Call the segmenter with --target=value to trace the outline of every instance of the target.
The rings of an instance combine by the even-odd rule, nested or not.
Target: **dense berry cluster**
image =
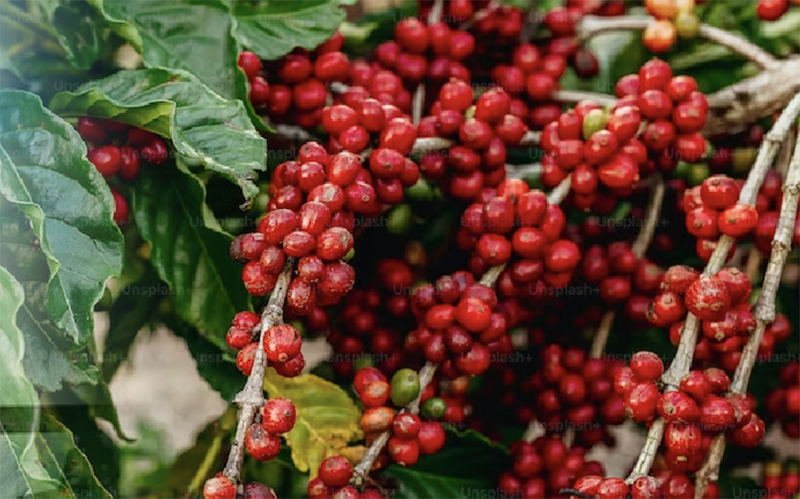
[[[654,473],[655,476],[645,476],[637,478],[630,486],[622,478],[604,478],[598,475],[587,475],[578,480],[574,485],[574,489],[588,496],[599,497],[606,499],[620,499],[631,498],[642,499],[662,497],[666,499],[694,498],[695,487],[691,479],[685,474],[665,470],[660,473]],[[711,484],[702,499],[717,499],[719,495],[719,490],[716,484]]]
[[[642,42],[651,52],[660,53],[669,50],[674,44],[677,38],[692,38],[696,36],[701,24],[698,18],[694,13],[695,4],[701,3],[701,0],[645,0],[646,11],[656,19],[647,26],[642,35]]]
[[[763,472],[763,485],[764,493],[763,497],[767,499],[788,499],[797,495],[800,490],[800,467],[796,461],[787,461],[786,463],[774,462],[766,463]]]
[[[700,336],[695,346],[694,359],[699,362],[715,361],[730,373],[734,371],[741,357],[741,351],[749,336],[756,329],[756,321],[750,309],[751,282],[743,272],[736,268],[724,268],[712,276],[701,276],[699,272],[687,266],[677,265],[669,268],[665,274],[659,293],[648,309],[648,319],[656,326],[670,328],[670,339],[675,345],[679,343],[686,313],[690,312],[700,319]],[[759,355],[770,355],[776,342],[784,341],[788,337],[790,329],[787,321],[779,316],[765,331],[759,350]]]
[[[504,90],[497,88],[490,89],[481,94],[473,105],[474,96],[472,87],[462,80],[453,78],[442,86],[432,110],[432,115],[421,120],[419,133],[421,137],[439,137],[453,139],[456,143],[445,154],[439,153],[429,153],[420,159],[420,167],[426,178],[437,181],[443,192],[458,200],[476,200],[484,187],[497,187],[505,178],[507,147],[519,145],[528,128],[520,118],[511,113],[511,98]]]
[[[142,161],[155,165],[163,163],[168,157],[167,145],[160,137],[148,131],[113,121],[83,117],[78,120],[77,131],[89,145],[87,157],[105,179],[115,178],[123,182],[133,182],[139,174]],[[125,225],[129,218],[129,207],[126,199],[114,185],[110,185],[115,204],[114,220],[120,225]]]
[[[791,438],[796,439],[800,438],[800,423],[798,419],[800,412],[800,363],[794,362],[783,367],[780,373],[780,386],[768,394],[766,401],[766,408],[770,416],[779,422],[784,433]],[[787,320],[785,325],[789,325]]]
[[[635,320],[641,319],[642,305],[653,298],[647,298],[658,290],[664,271],[659,267],[646,259],[638,258],[629,245],[623,241],[610,243],[606,248],[601,245],[592,245],[584,254],[582,260],[582,277],[589,283],[599,285],[599,292],[601,300],[608,304],[626,304],[630,316]],[[634,293],[637,299],[633,301]]]
[[[523,392],[529,392],[535,399],[533,411],[547,433],[562,434],[571,429],[580,447],[589,448],[595,444],[609,440],[608,427],[622,424],[625,418],[625,410],[622,396],[614,391],[613,382],[615,373],[624,366],[619,363],[589,357],[586,351],[576,348],[565,349],[557,345],[547,345],[541,351],[541,369],[523,383]]]
[[[509,297],[536,294],[532,292],[537,286],[558,288],[567,285],[573,276],[581,255],[580,249],[575,243],[561,237],[567,220],[559,205],[548,203],[547,197],[542,191],[530,189],[526,183],[518,180],[505,180],[495,189],[485,190],[480,200],[470,205],[461,217],[462,224],[457,241],[462,250],[471,250],[470,270],[476,275],[484,274],[490,267],[509,264],[499,280],[498,290],[502,296]]]
[[[531,442],[518,441],[513,444],[511,450],[514,458],[513,471],[505,472],[500,478],[498,488],[510,497],[538,498],[557,497],[563,489],[571,487],[576,479],[580,480],[584,477],[604,474],[604,468],[599,461],[586,461],[585,456],[586,449],[579,446],[568,448],[559,437],[543,436]]]
[[[411,307],[418,321],[418,327],[410,333],[406,348],[419,349],[427,361],[443,365],[444,372],[453,371],[469,375],[479,375],[487,370],[491,362],[491,345],[506,337],[506,319],[498,310],[498,299],[493,289],[475,281],[469,272],[460,271],[450,276],[443,276],[435,284],[426,284],[414,289],[411,298]]]
[[[265,65],[253,52],[243,52],[239,57],[238,64],[245,72],[250,82],[249,98],[256,109],[262,110],[273,119],[283,121],[290,119],[296,124],[305,128],[313,128],[322,122],[322,112],[329,96],[328,84],[332,82],[343,82],[348,80],[350,69],[349,59],[341,50],[344,40],[340,33],[336,32],[332,38],[318,47],[312,52],[298,48],[291,53],[276,61],[268,61]]]
[[[414,282],[414,276],[407,262],[400,259],[387,259],[379,261],[375,274],[379,280],[379,285],[371,286],[366,289],[356,289],[348,295],[339,313],[340,330],[330,330],[326,336],[334,352],[332,364],[336,373],[343,375],[352,376],[358,368],[359,361],[374,363],[385,373],[393,373],[399,368],[404,359],[403,350],[403,335],[397,326],[398,319],[410,318],[410,304],[409,295]]]

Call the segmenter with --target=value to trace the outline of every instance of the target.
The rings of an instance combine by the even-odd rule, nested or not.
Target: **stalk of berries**
[[[281,445],[279,435],[292,430],[296,417],[296,411],[291,401],[281,398],[276,398],[265,403],[263,384],[268,359],[274,362],[281,362],[278,373],[291,377],[299,374],[304,364],[300,350],[302,342],[297,330],[283,323],[283,307],[295,263],[291,257],[285,263],[268,302],[260,318],[249,312],[240,312],[234,318],[232,327],[226,338],[230,344],[232,336],[241,339],[252,339],[254,329],[258,339],[246,345],[255,345],[252,351],[252,360],[245,363],[241,360],[243,349],[237,358],[237,365],[248,377],[245,386],[233,399],[240,407],[234,440],[223,472],[206,481],[204,488],[204,499],[234,499],[245,492],[240,483],[245,450],[253,457],[260,460],[269,460],[278,455]],[[274,491],[260,484],[250,485],[251,491],[265,494],[270,499],[275,497]],[[249,330],[249,335],[241,333],[232,334],[237,328]]]
[[[761,342],[767,328],[777,318],[775,302],[785,264],[792,246],[792,242],[800,199],[800,146],[798,144],[791,159],[784,187],[784,196],[778,226],[773,240],[772,249],[764,278],[763,286],[754,310],[756,328],[746,345],[739,365],[736,370],[731,388],[732,395],[741,395],[746,391],[750,376],[756,360]],[[703,470],[698,477],[697,489],[702,490],[710,480],[717,476],[725,446],[725,440],[718,438],[713,443]],[[800,94],[797,95],[765,140],[770,141],[775,139],[769,135],[784,132],[780,125],[788,128],[800,113]],[[744,435],[735,440],[738,445],[759,441],[764,431],[762,422],[761,426],[752,428]],[[783,122],[784,115],[789,115],[788,124]]]
[[[160,137],[143,129],[132,127],[107,119],[80,117],[77,124],[77,131],[89,146],[87,157],[105,179],[117,179],[123,182],[131,182],[135,180],[140,170],[142,161],[155,165],[163,163],[168,157],[167,145]],[[115,203],[114,222],[123,227],[129,221],[129,209],[127,200],[114,185],[109,184]]]
[[[654,484],[647,476],[665,433],[665,426],[672,431],[674,422],[679,424],[678,431],[691,431],[687,421],[667,421],[665,417],[673,417],[674,404],[666,405],[667,397],[688,400],[679,393],[691,391],[685,386],[693,376],[690,372],[698,331],[698,318],[694,312],[710,316],[730,308],[730,298],[727,284],[716,276],[725,260],[733,241],[731,236],[722,236],[702,275],[696,278],[691,274],[687,280],[690,284],[682,289],[688,294],[687,305],[691,303],[681,336],[676,359],[665,373],[662,361],[654,354],[645,351],[635,355],[628,370],[621,371],[614,386],[626,394],[626,409],[638,421],[651,421],[647,440],[631,473],[627,480],[615,479],[607,483],[623,496],[628,493],[627,486],[641,480]],[[741,388],[728,399],[720,397],[704,398],[701,407],[701,421],[705,427],[717,431],[737,426],[753,438],[746,438],[748,444],[758,443],[763,435],[763,422],[757,417],[745,418],[747,404]],[[739,197],[739,203],[754,205],[757,192],[778,149],[800,111],[800,94],[793,99],[760,148],[759,156],[751,171]],[[781,267],[772,269],[771,274],[778,274],[770,296],[760,295],[769,310],[769,320],[774,319],[774,299],[782,268],[790,246],[794,220],[794,215],[790,220],[783,220],[787,227],[783,232],[788,239],[784,250],[775,253]],[[762,319],[748,344],[751,348],[753,360],[739,364],[748,377],[766,324]],[[606,482],[598,477],[599,481],[587,480],[581,484],[581,491],[593,494]],[[670,430],[669,434],[676,459],[683,450],[679,444],[698,439],[680,439]],[[784,205],[787,211],[796,214],[796,199]],[[667,389],[662,397],[655,381],[660,379]],[[716,374],[723,376],[721,392],[727,390],[724,381],[727,377],[722,370],[715,370]],[[655,416],[663,405],[661,418]],[[731,288],[739,292],[739,287],[732,283]]]

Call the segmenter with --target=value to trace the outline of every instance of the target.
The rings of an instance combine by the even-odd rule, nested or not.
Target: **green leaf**
[[[35,498],[66,493],[66,487],[52,479],[41,463],[35,444],[35,439],[40,411],[38,397],[31,383],[27,379],[22,366],[22,360],[25,347],[22,333],[15,324],[15,318],[24,300],[22,287],[5,268],[0,267],[0,315],[5,318],[0,323],[0,377],[3,381],[3,387],[0,391],[0,484],[2,484],[4,497],[19,497],[29,493]]]
[[[105,118],[145,129],[172,140],[176,150],[185,157],[200,161],[211,170],[216,171],[240,186],[246,198],[250,199],[258,193],[258,188],[252,181],[258,171],[266,170],[266,143],[253,126],[241,102],[221,97],[188,72],[161,68],[151,68],[144,70],[121,71],[105,79],[88,83],[74,92],[63,92],[56,95],[50,104],[50,109],[63,116],[94,116]]]
[[[233,13],[236,20],[234,35],[244,47],[255,52],[263,59],[275,60],[289,53],[296,48],[313,49],[330,38],[345,18],[346,13],[342,6],[355,4],[355,0],[294,0],[290,2],[284,1],[260,2],[252,4],[245,2],[233,2]]]
[[[462,432],[448,431],[447,441],[444,447],[434,455],[422,456],[414,466],[409,468],[393,465],[386,469],[384,474],[397,480],[398,489],[393,496],[397,499],[418,499],[436,497],[494,497],[486,494],[496,494],[497,481],[501,473],[511,466],[511,457],[505,448],[498,444],[491,443],[485,436],[473,430]]]
[[[110,382],[119,366],[128,359],[129,351],[138,333],[152,318],[162,296],[157,292],[161,285],[166,288],[160,281],[152,270],[148,268],[148,272],[139,280],[126,286],[113,304],[109,312],[109,329],[104,347],[103,360],[101,367],[103,378],[106,382]]]
[[[309,472],[311,480],[317,476],[319,465],[327,457],[335,454],[337,450],[346,447],[348,443],[363,437],[360,425],[360,411],[353,401],[341,387],[314,375],[305,374],[292,378],[285,378],[277,374],[272,368],[268,368],[264,381],[264,389],[271,398],[282,397],[292,400],[297,412],[295,427],[284,436],[291,449],[291,457],[299,472]]]
[[[77,69],[84,70],[90,69],[101,53],[103,41],[99,35],[102,28],[102,19],[95,15],[95,10],[87,3],[81,0],[71,0],[58,6],[53,14],[52,23],[57,32],[62,45],[67,50],[71,62]]]
[[[76,131],[67,123],[43,107],[40,98],[27,92],[8,90],[0,92],[0,193],[24,212],[33,224],[36,235],[47,258],[51,273],[47,291],[47,306],[50,319],[69,334],[76,343],[86,344],[93,333],[93,308],[102,296],[106,280],[121,272],[124,247],[121,233],[112,218],[114,202],[108,186],[97,170],[86,159],[86,146]]]
[[[40,435],[50,450],[52,459],[57,465],[59,470],[63,470],[63,475],[76,497],[98,499],[113,499],[110,493],[104,489],[95,475],[93,468],[86,456],[76,445],[71,431],[47,412],[42,412]]]
[[[230,235],[206,226],[203,213],[205,188],[197,178],[176,168],[142,169],[133,190],[132,212],[142,237],[151,244],[151,262],[159,276],[172,290],[175,307],[184,319],[199,330],[204,337],[220,349],[228,349],[224,338],[232,318],[237,312],[251,309],[250,295],[246,291],[241,280],[241,266],[229,256]]]

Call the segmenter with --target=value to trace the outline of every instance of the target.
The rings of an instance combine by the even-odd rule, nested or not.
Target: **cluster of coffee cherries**
[[[756,207],[738,201],[741,187],[744,182],[735,180],[724,175],[714,175],[704,180],[701,185],[688,190],[683,197],[682,203],[686,216],[685,222],[687,231],[697,238],[696,248],[698,253],[705,261],[709,258],[720,234],[738,238],[742,237],[752,232],[758,226],[759,214]]]
[[[706,123],[709,107],[706,96],[697,90],[697,83],[693,78],[686,76],[674,76],[669,64],[655,57],[643,65],[637,74],[625,76],[618,81],[615,90],[616,95],[619,99],[615,108],[635,106],[647,124],[641,136],[641,140],[647,148],[657,168],[663,171],[672,171],[680,160],[688,162],[695,162],[707,155],[708,145],[700,132]]]
[[[78,119],[77,130],[80,135],[89,145],[87,157],[105,179],[117,178],[121,181],[133,182],[139,174],[142,161],[155,165],[163,163],[168,157],[167,145],[160,137],[148,131],[106,119],[82,117]],[[122,227],[129,221],[129,209],[127,200],[114,185],[109,185],[115,204],[114,221]]]
[[[724,268],[712,276],[702,276],[696,270],[684,265],[677,265],[669,268],[665,273],[661,291],[648,309],[648,319],[656,326],[670,328],[669,335],[673,344],[679,344],[685,316],[687,311],[695,315],[700,321],[701,336],[696,343],[694,357],[699,362],[713,361],[716,356],[716,363],[729,372],[735,371],[741,357],[741,352],[749,336],[756,329],[756,321],[751,311],[749,302],[752,286],[748,277],[737,268]],[[789,334],[788,322],[779,316],[765,331],[759,350],[760,355],[770,355],[776,342],[784,341]]]
[[[263,349],[269,362],[269,366],[275,369],[278,374],[288,378],[298,376],[305,367],[305,361],[301,351],[302,345],[302,337],[296,328],[288,324],[282,324],[269,328],[264,334]],[[253,312],[244,311],[236,314],[226,335],[226,341],[230,347],[238,351],[236,365],[245,376],[249,376],[252,371],[259,344],[261,318]]]
[[[600,298],[606,303],[613,305],[627,303],[637,292],[637,302],[628,306],[630,316],[635,319],[639,318],[637,312],[644,311],[652,297],[658,289],[663,275],[663,270],[655,264],[645,259],[638,258],[629,245],[624,240],[610,243],[607,247],[600,245],[594,245],[587,249],[582,260],[582,277],[589,283],[599,285]]]
[[[326,104],[329,94],[328,84],[332,82],[343,82],[348,80],[350,71],[350,63],[348,58],[341,50],[344,40],[342,35],[337,31],[332,38],[319,46],[312,52],[300,48],[276,61],[270,61],[262,67],[262,61],[253,52],[244,52],[240,54],[238,64],[244,70],[251,84],[249,98],[256,109],[263,110],[272,118],[276,120],[290,119],[302,128],[313,128],[322,122],[322,111]]]
[[[466,30],[453,30],[446,23],[441,21],[427,25],[417,18],[406,18],[396,24],[393,41],[384,42],[377,47],[374,56],[380,68],[392,72],[401,78],[406,85],[415,85],[421,82],[435,82],[440,84],[452,77],[470,81],[470,72],[461,62],[473,54],[476,45],[474,36]],[[354,82],[362,86],[363,82]]]
[[[377,366],[385,372],[394,372],[400,367],[403,360],[403,335],[397,328],[397,320],[410,317],[410,303],[409,296],[414,280],[414,276],[407,262],[400,259],[383,259],[377,265],[375,274],[381,283],[369,286],[365,289],[354,289],[347,297],[339,314],[340,330],[328,330],[327,339],[334,351],[332,364],[334,371],[341,375],[352,376],[355,372],[358,361],[362,359],[379,359]]]
[[[800,6],[800,2],[797,0],[759,0],[756,11],[759,18],[765,21],[776,21],[785,15],[791,6]]]
[[[250,456],[259,461],[268,461],[274,459],[279,454],[281,447],[280,436],[292,430],[296,419],[296,411],[292,402],[284,398],[275,398],[267,401],[260,411],[261,421],[254,422],[247,430],[244,441],[245,447]]]
[[[791,438],[796,439],[800,438],[800,423],[798,419],[800,412],[800,363],[794,362],[783,366],[780,373],[780,386],[768,394],[766,401],[766,409],[770,416],[779,422],[784,434]]]
[[[642,35],[642,42],[651,52],[660,53],[669,50],[674,44],[677,38],[692,38],[697,35],[701,23],[693,11],[696,4],[702,2],[695,0],[645,0],[645,7],[648,13],[656,19],[647,26]]]
[[[541,352],[541,368],[522,383],[522,391],[534,399],[533,413],[548,434],[564,434],[569,428],[574,431],[577,444],[585,448],[609,440],[608,427],[623,424],[625,417],[624,398],[615,392],[613,384],[615,373],[624,366],[620,363],[605,359],[589,358],[587,352],[578,348],[565,349],[554,343],[544,347]]]
[[[546,188],[554,187],[571,174],[572,201],[578,208],[589,209],[596,203],[598,191],[608,192],[617,197],[629,195],[638,181],[640,170],[647,161],[647,148],[636,138],[641,122],[640,112],[635,105],[618,105],[608,114],[594,101],[582,101],[545,127],[539,144],[547,154],[543,157],[541,181]]]
[[[605,469],[599,461],[588,461],[585,457],[586,449],[579,446],[568,448],[560,437],[552,436],[540,436],[532,442],[518,441],[512,444],[511,451],[514,458],[513,470],[505,472],[500,476],[498,488],[510,497],[538,498],[551,497],[558,497],[562,490],[571,486],[576,479],[581,480],[585,476],[602,475]]]
[[[371,485],[366,485],[360,493],[350,482],[354,476],[354,467],[345,457],[336,455],[327,458],[321,463],[317,477],[311,480],[307,487],[307,494],[309,499],[386,499],[379,489]]]
[[[694,497],[694,483],[686,474],[667,470],[660,472],[654,470],[653,476],[644,476],[637,478],[630,486],[622,478],[604,478],[600,475],[588,475],[581,478],[576,481],[573,489],[586,496],[610,499],[641,498],[639,499],[662,497],[666,499],[674,499]],[[710,483],[702,499],[717,499],[719,495],[719,489],[716,483]]]
[[[427,361],[444,365],[443,370],[469,375],[479,375],[487,370],[491,362],[491,345],[506,337],[507,324],[504,315],[498,312],[498,300],[494,289],[476,282],[471,273],[460,271],[450,276],[445,276],[437,281],[435,286],[429,283],[415,288],[411,296],[411,308],[417,319],[418,327],[410,333],[406,341],[406,350],[421,351]]]
[[[486,190],[479,201],[470,205],[462,216],[457,242],[460,248],[472,252],[469,268],[474,275],[481,275],[494,266],[509,264],[499,280],[498,288],[502,296],[509,297],[528,295],[539,285],[557,288],[565,286],[569,282],[580,259],[580,249],[574,242],[561,238],[567,219],[558,205],[548,203],[547,196],[540,190],[530,189],[524,181],[512,179],[501,182],[497,189]]]
[[[660,358],[652,352],[637,352],[632,357],[628,368],[620,370],[615,376],[614,389],[625,396],[625,411],[636,422],[652,422],[658,415],[667,424],[664,433],[665,459],[669,468],[675,471],[697,471],[701,465],[711,439],[707,437],[704,444],[704,433],[712,435],[719,432],[728,432],[732,441],[742,447],[755,447],[762,441],[765,431],[765,424],[758,415],[754,413],[755,401],[752,397],[729,393],[730,380],[725,372],[717,368],[690,371],[681,381],[678,389],[661,393],[657,384],[664,370]]]
[[[439,137],[451,139],[457,142],[445,153],[428,153],[420,159],[420,167],[426,178],[437,181],[442,191],[456,199],[469,201],[477,199],[484,187],[497,187],[505,178],[505,166],[507,155],[507,147],[519,145],[528,128],[520,118],[511,113],[511,99],[509,94],[501,88],[492,88],[481,94],[473,105],[474,94],[472,87],[463,80],[452,78],[439,90],[438,100],[433,104],[431,114],[420,122],[419,137]]]
[[[203,488],[203,495],[204,499],[236,499],[237,495],[237,488],[234,482],[220,472],[214,477],[206,481]],[[243,491],[243,497],[247,499],[277,499],[277,496],[272,488],[261,483],[255,482],[244,484]]]
[[[391,435],[386,446],[388,460],[403,466],[410,466],[416,463],[421,455],[428,455],[437,452],[445,443],[446,435],[442,424],[438,421],[445,414],[446,404],[444,400],[434,396],[433,385],[428,385],[424,393],[420,394],[420,380],[416,371],[406,368],[396,371],[389,382],[386,376],[379,369],[372,367],[364,367],[357,372],[353,382],[354,388],[365,408],[360,422],[368,445],[383,432],[390,431]],[[421,405],[421,413],[425,420],[416,415],[406,411],[396,412],[395,408],[402,409],[419,397]],[[383,465],[379,457],[378,465]]]
[[[764,493],[761,497],[768,499],[789,499],[796,496],[800,490],[800,467],[796,460],[788,460],[784,463],[776,462],[770,462],[765,464],[763,472],[763,485]]]
[[[355,272],[343,259],[352,258],[354,242],[355,215],[378,214],[382,208],[372,184],[359,179],[371,180],[359,157],[347,151],[331,155],[317,142],[309,142],[301,146],[297,160],[284,162],[276,168],[270,188],[272,195],[267,207],[269,212],[259,221],[257,232],[244,234],[237,237],[231,245],[231,255],[246,263],[242,274],[246,289],[255,296],[264,296],[273,290],[287,258],[298,258],[297,274],[289,286],[286,302],[288,310],[297,315],[309,315],[315,307],[334,305],[351,290],[355,282]]]

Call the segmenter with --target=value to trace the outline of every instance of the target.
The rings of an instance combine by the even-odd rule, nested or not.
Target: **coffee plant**
[[[3,498],[185,497],[211,499],[551,498],[606,499],[794,498],[800,491],[800,365],[798,359],[800,152],[800,11],[797,0],[418,0],[361,16],[356,0],[0,0],[0,218],[0,310],[0,484]],[[201,376],[231,407],[197,435],[195,446],[155,471],[122,465],[121,454],[147,434],[125,435],[109,385],[142,330],[164,325],[187,345]],[[109,317],[106,340],[95,340],[97,313]],[[309,362],[310,347],[331,351],[322,362]],[[792,439],[794,460],[774,446]],[[614,462],[629,467],[620,475],[607,469]]]

